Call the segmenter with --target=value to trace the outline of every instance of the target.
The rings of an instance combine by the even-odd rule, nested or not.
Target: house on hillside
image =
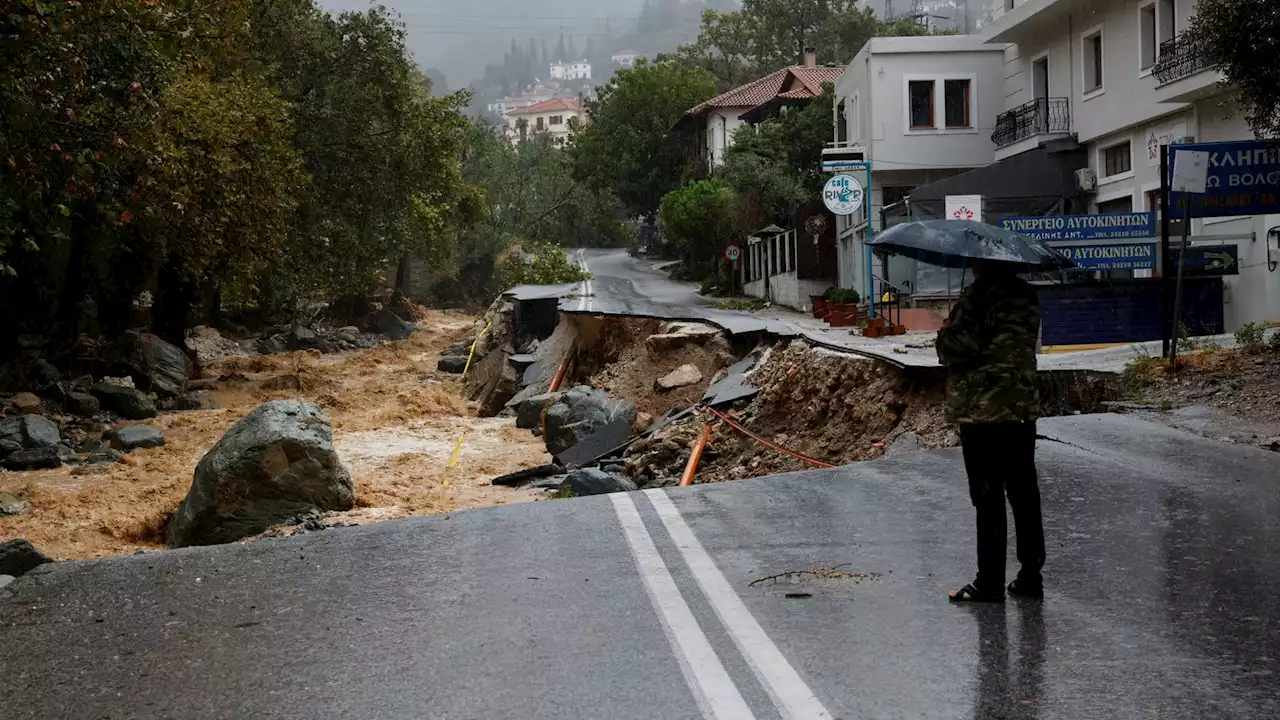
[[[918,187],[993,163],[997,149],[989,133],[1005,103],[1004,46],[987,44],[977,36],[924,36],[920,37],[876,37],[868,41],[845,70],[836,88],[836,125],[833,145],[862,152],[871,171],[851,173],[855,181],[865,186],[870,198],[869,224],[865,207],[838,218],[837,233],[838,281],[841,288],[854,288],[863,298],[882,294],[886,280],[905,292],[916,290],[947,296],[949,277],[932,266],[895,256],[886,264],[876,259],[864,243],[868,234],[882,230],[882,209],[900,202]]]
[[[517,144],[534,135],[543,134],[549,135],[557,146],[563,146],[568,140],[570,133],[570,122],[575,119],[585,117],[582,104],[577,98],[555,98],[509,112],[506,134],[510,141]]]
[[[733,133],[744,124],[759,122],[774,114],[780,107],[790,104],[803,103],[821,94],[824,83],[837,83],[844,69],[818,66],[816,54],[806,53],[805,64],[786,68],[726,92],[686,111],[677,126],[692,125],[698,128],[699,148],[710,170],[723,163],[725,150],[733,144]]]
[[[565,62],[557,61],[550,66],[550,77],[554,80],[569,81],[588,80],[592,79],[592,65],[587,59],[575,60],[577,61]]]
[[[616,67],[625,68],[633,68],[637,60],[643,56],[633,50],[622,50],[612,56],[612,62]]]

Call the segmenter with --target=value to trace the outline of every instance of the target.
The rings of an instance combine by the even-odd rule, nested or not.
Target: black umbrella
[[[931,220],[909,222],[896,225],[875,237],[868,245],[934,265],[952,268],[965,268],[974,260],[1007,263],[1015,266],[1021,271],[1040,271],[1065,269],[1076,267],[1073,261],[1041,240],[998,227],[970,220]]]

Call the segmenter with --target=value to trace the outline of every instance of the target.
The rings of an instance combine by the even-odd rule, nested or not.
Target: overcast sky
[[[445,73],[451,88],[463,87],[483,74],[485,64],[501,59],[514,36],[523,45],[531,35],[547,37],[552,48],[561,30],[574,35],[579,49],[584,48],[587,34],[603,37],[607,19],[615,36],[631,32],[643,0],[444,0],[382,0],[380,4],[400,13],[407,26],[409,47],[422,68],[436,67]],[[321,6],[332,11],[365,9],[374,4],[368,0],[317,0]]]

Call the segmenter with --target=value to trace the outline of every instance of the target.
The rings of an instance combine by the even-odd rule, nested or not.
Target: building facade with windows
[[[520,143],[535,135],[547,134],[558,147],[567,144],[571,132],[570,121],[584,117],[582,105],[577,99],[565,98],[554,98],[549,100],[512,111],[508,114],[507,137],[514,143]]]
[[[1004,46],[987,44],[975,36],[931,36],[871,38],[846,69],[836,87],[836,145],[862,148],[870,164],[871,232],[882,228],[881,209],[902,200],[918,187],[991,163],[996,152],[990,131],[1004,106]],[[873,283],[888,272],[911,286],[917,282],[915,264],[903,258],[892,258],[893,268],[885,268],[873,260],[864,243],[868,230],[867,218],[860,212],[839,218],[837,253],[839,286],[856,289],[865,298],[872,290]],[[854,174],[865,185],[865,176]]]
[[[1005,54],[1005,106],[996,121],[996,160],[1003,160],[1061,138],[1073,138],[1084,147],[1094,183],[1088,189],[1093,213],[1159,211],[1160,145],[1187,141],[1206,142],[1254,139],[1240,112],[1233,106],[1230,89],[1221,84],[1222,77],[1201,48],[1194,47],[1183,35],[1194,14],[1194,0],[996,0],[993,21],[981,30],[984,41],[1009,44]],[[1280,274],[1268,268],[1267,251],[1278,242],[1270,230],[1280,224],[1280,215],[1197,220],[1192,223],[1193,245],[1237,245],[1240,274],[1225,279],[1223,320],[1228,331],[1248,322],[1280,317]]]
[[[555,62],[549,67],[550,77],[555,80],[568,81],[588,80],[592,78],[592,65],[587,59],[566,62]]]

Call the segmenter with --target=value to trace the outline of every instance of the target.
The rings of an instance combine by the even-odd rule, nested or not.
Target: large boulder
[[[142,420],[156,417],[157,413],[156,407],[148,395],[138,390],[111,383],[102,382],[93,386],[92,390],[94,395],[101,401],[103,408],[131,420]]]
[[[58,447],[46,446],[20,450],[12,453],[4,459],[2,464],[4,468],[13,471],[26,471],[56,468],[62,466],[62,458]]]
[[[0,492],[0,517],[24,515],[28,512],[29,507],[27,501],[5,492]]]
[[[460,355],[442,357],[438,360],[437,367],[438,371],[453,374],[462,374],[466,370],[469,363],[469,357]]]
[[[670,390],[697,384],[703,380],[703,374],[695,365],[686,364],[679,367],[670,373],[656,381],[658,388],[662,390]]]
[[[58,425],[52,421],[40,415],[25,415],[20,417],[0,419],[0,455],[11,453],[24,448],[28,449],[57,446],[62,441]]]
[[[133,425],[122,427],[114,428],[106,433],[104,437],[114,449],[125,452],[130,452],[136,449],[160,447],[166,443],[163,433],[152,425]]]
[[[546,418],[546,445],[551,455],[557,455],[574,446],[620,417],[626,417],[628,423],[633,423],[636,415],[636,404],[631,401],[621,401],[610,398],[603,391],[584,386],[580,386],[565,393],[563,397],[548,408]]]
[[[34,548],[27,539],[15,539],[0,542],[0,575],[7,575],[17,577],[39,566],[53,561]]]
[[[388,308],[374,312],[366,320],[366,327],[368,331],[384,335],[393,340],[403,340],[409,338],[416,329],[416,325],[401,318]]]
[[[516,408],[516,427],[523,429],[535,429],[541,424],[542,413],[563,398],[565,393],[558,392],[538,394],[525,399]]]
[[[66,401],[67,409],[71,412],[83,416],[92,416],[98,414],[101,410],[101,403],[97,398],[89,394],[77,391],[72,391],[67,394]]]
[[[191,490],[168,524],[165,542],[174,547],[232,542],[261,532],[308,510],[349,510],[355,505],[352,480],[333,449],[330,419],[315,405],[294,400],[267,402],[233,425],[197,466]]]
[[[571,472],[560,486],[562,492],[566,491],[576,496],[583,496],[636,491],[637,487],[635,483],[624,477],[608,473],[597,468],[585,468]]]
[[[8,400],[8,404],[17,414],[27,414],[38,413],[42,408],[42,402],[39,397],[29,392],[22,392],[13,396]]]
[[[162,397],[179,397],[185,392],[187,382],[193,370],[191,362],[183,350],[150,333],[129,330],[120,340],[119,349],[121,360],[139,389],[155,393]]]

